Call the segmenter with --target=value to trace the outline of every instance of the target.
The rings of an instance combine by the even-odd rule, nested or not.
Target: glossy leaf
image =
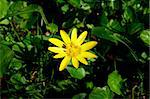
[[[121,75],[117,72],[119,71],[114,71],[108,75],[108,78],[107,83],[112,91],[119,95],[122,95],[121,89],[123,80],[121,77]]]
[[[100,25],[106,26],[108,22],[108,20],[107,16],[103,14],[104,15],[100,16]]]
[[[11,16],[9,17],[17,15],[22,15],[22,17],[27,18],[27,16],[26,15],[31,13],[34,12],[40,12],[41,8],[40,6],[34,4],[27,6],[23,6],[23,3],[25,2],[19,1],[17,5],[17,3],[12,4],[9,9],[8,12],[8,16]]]
[[[132,35],[138,32],[143,29],[144,29],[144,27],[142,23],[133,23],[129,25],[128,29],[128,33],[131,35]]]
[[[117,42],[119,42],[125,45],[130,51],[130,52],[136,61],[138,61],[138,59],[134,51],[129,47],[127,43],[130,43],[130,41],[125,37],[117,33],[113,33],[105,28],[106,27],[94,27],[92,30],[92,34],[95,35],[100,38],[113,42],[117,44],[119,43]]]
[[[15,74],[11,76],[10,81],[15,84],[26,84],[26,80],[25,77],[18,73],[19,74]]]
[[[62,4],[66,2],[63,0],[56,0],[56,2]]]
[[[4,17],[7,13],[7,11],[9,7],[9,2],[8,4],[7,0],[0,0],[0,19]]]
[[[134,10],[130,7],[126,7],[124,11],[124,15],[123,13],[124,18],[128,21],[133,21],[134,15],[132,10]]]
[[[9,67],[9,63],[10,63],[12,59],[14,54],[12,50],[8,47],[6,45],[0,44],[0,78],[4,76],[2,75],[6,72],[8,65]]]
[[[62,80],[58,82],[58,85],[61,90],[66,90],[68,85],[69,86],[73,83],[69,80]]]
[[[9,20],[7,19],[3,19],[5,20],[0,21],[0,24],[3,24],[8,25],[9,24]]]
[[[148,46],[150,46],[150,30],[143,30],[140,35],[141,40]]]
[[[67,67],[67,69],[70,74],[73,78],[82,79],[84,78],[86,74],[84,68],[79,68],[77,69],[73,67]]]
[[[94,88],[90,94],[89,95],[89,99],[113,99],[113,95],[108,86],[106,86],[101,88],[99,87]]]
[[[85,93],[80,93],[78,94],[73,96],[72,99],[85,99],[85,98],[87,94]]]
[[[67,4],[66,4],[65,5],[61,7],[61,10],[64,12],[62,13],[66,13],[69,9],[69,5]]]
[[[93,82],[87,82],[86,84],[86,88],[92,89],[94,85]]]
[[[145,53],[147,52],[142,52],[141,56],[144,60],[145,59],[149,56]]]
[[[80,0],[68,0],[68,1],[72,6],[76,8],[80,8]]]
[[[117,44],[118,43],[117,39],[114,38],[113,33],[105,29],[105,27],[94,27],[92,30],[92,34],[97,36],[97,37],[111,41]]]
[[[53,33],[59,32],[58,31],[58,26],[56,25],[57,24],[51,23],[46,26],[47,30],[48,30]]]
[[[80,5],[81,3],[81,9],[86,10],[90,10],[90,8],[91,8],[89,4],[84,2],[81,0]]]
[[[15,58],[13,58],[9,66],[9,68],[13,69],[18,70],[22,67],[22,62],[19,60]]]
[[[110,20],[110,21],[107,25],[111,30],[112,28],[114,32],[124,32],[125,31],[123,27],[121,25],[117,20]]]

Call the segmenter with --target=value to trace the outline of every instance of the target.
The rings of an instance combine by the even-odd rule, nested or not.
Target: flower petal
[[[67,33],[63,30],[60,30],[60,34],[64,42],[67,44],[71,42],[69,37]]]
[[[87,31],[83,31],[85,32],[81,33],[77,40],[79,45],[81,45],[84,41],[87,35]]]
[[[65,43],[60,40],[55,38],[50,38],[49,41],[50,42],[55,45],[59,47],[62,47],[64,44]]]
[[[66,56],[66,53],[60,53],[56,54],[53,58],[62,58]]]
[[[81,45],[81,50],[84,51],[92,49],[93,47],[97,45],[97,42],[95,41],[92,41],[85,43]]]
[[[71,36],[71,41],[74,42],[77,40],[77,29],[75,28],[73,28]]]
[[[66,68],[70,61],[71,57],[67,56],[62,60],[62,61],[60,65],[59,70],[60,71],[64,70]]]
[[[88,65],[88,63],[85,58],[80,55],[78,55],[77,58],[80,62],[86,65]]]
[[[81,55],[82,57],[87,58],[95,58],[98,57],[94,54],[90,52],[82,52]]]
[[[79,67],[79,63],[77,59],[78,58],[72,57],[72,63],[75,68],[78,68]]]
[[[54,47],[48,47],[48,50],[55,53],[64,53],[65,48],[64,50],[64,48]]]

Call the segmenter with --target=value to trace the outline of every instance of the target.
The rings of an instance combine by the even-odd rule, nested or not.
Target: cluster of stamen
[[[71,43],[71,44],[66,45],[66,53],[68,56],[75,57],[80,53],[80,47],[76,45]]]

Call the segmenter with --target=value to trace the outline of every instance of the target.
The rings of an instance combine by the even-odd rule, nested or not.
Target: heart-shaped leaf
[[[113,97],[113,95],[108,86],[106,86],[102,88],[98,87],[94,88],[92,91],[89,95],[89,99],[112,99]]]
[[[70,74],[73,78],[81,79],[85,77],[86,74],[84,68],[79,68],[77,69],[73,67],[67,67],[67,69]]]
[[[123,94],[122,93],[121,90],[123,79],[122,80],[120,73],[119,75],[118,71],[114,71],[108,75],[108,79],[107,83],[112,91],[119,95]]]

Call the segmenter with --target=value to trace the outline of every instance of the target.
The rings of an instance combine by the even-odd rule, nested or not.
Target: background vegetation
[[[0,87],[1,97],[2,99],[13,98],[17,98],[21,99],[26,98],[30,99],[53,98],[93,99],[110,99],[115,98],[120,99],[124,98],[127,99],[148,99],[149,95],[149,72],[148,74],[150,57],[149,54],[150,39],[149,18],[150,9],[148,8],[149,2],[148,0],[42,0],[0,0],[0,80],[1,82]],[[87,41],[94,40],[98,42],[98,45],[92,50],[99,58],[87,60],[90,65],[86,66],[81,64],[79,69],[73,68],[71,64],[64,71],[60,72],[58,70],[61,59],[53,59],[53,54],[48,51],[48,47],[53,45],[47,40],[52,37],[60,38],[59,30],[63,29],[69,33],[74,27],[78,28],[78,33],[87,30],[88,32],[88,36]]]

